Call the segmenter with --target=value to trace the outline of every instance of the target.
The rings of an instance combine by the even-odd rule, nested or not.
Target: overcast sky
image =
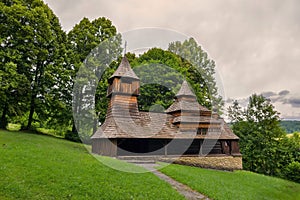
[[[211,58],[216,61],[217,71],[221,78],[225,98],[228,102],[232,99],[240,99],[242,103],[253,93],[261,93],[270,98],[283,118],[294,119],[300,119],[300,83],[299,78],[300,72],[300,1],[296,0],[239,0],[209,0],[205,1],[199,0],[113,0],[109,1],[105,0],[44,0],[59,18],[64,29],[68,31],[84,17],[93,19],[104,16],[110,19],[117,28],[120,33],[143,27],[158,27],[164,29],[171,29],[182,33],[197,40],[200,45],[206,50]]]

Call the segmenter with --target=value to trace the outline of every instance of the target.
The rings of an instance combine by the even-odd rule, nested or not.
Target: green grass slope
[[[272,177],[256,174],[251,172],[243,171],[228,172],[204,169],[194,167],[184,166],[172,164],[160,170],[161,171],[178,181],[183,183],[215,200],[230,200],[234,199],[243,200],[258,200],[262,199],[267,200],[274,200],[278,199],[285,200],[296,200],[300,199],[300,184]]]
[[[47,136],[16,132],[0,131],[0,199],[68,199],[184,199],[174,189],[151,173],[136,174],[123,172],[112,169],[102,164],[93,157],[81,144],[73,143],[68,141]],[[108,158],[99,158],[102,159],[111,159],[112,162],[127,167],[139,169],[137,166]]]

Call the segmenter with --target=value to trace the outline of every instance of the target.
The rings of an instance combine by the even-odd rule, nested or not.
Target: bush
[[[12,131],[19,131],[21,128],[21,124],[17,124],[9,123],[8,124],[6,128],[7,130]]]
[[[300,183],[300,163],[298,162],[293,162],[291,163],[285,167],[285,169],[283,173],[286,179],[287,178],[289,180],[294,181]]]
[[[81,140],[77,132],[67,131],[67,133],[65,135],[65,139],[72,141],[81,143]]]

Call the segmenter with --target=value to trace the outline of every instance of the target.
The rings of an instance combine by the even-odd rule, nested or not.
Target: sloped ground
[[[174,164],[171,164],[159,170],[170,177],[211,198],[215,200],[230,200],[234,199],[245,200],[293,200],[300,199],[300,184],[277,178],[262,175],[246,171],[239,170],[232,172],[207,169],[203,169],[196,167],[186,166]]]
[[[187,199],[190,200],[209,200],[209,198],[208,198],[202,194],[179,182],[162,173],[155,168],[159,168],[160,165],[158,164],[153,164],[148,162],[140,163],[142,162],[137,162],[136,165],[141,166],[150,171],[158,177],[168,183],[174,188]]]
[[[151,173],[128,173],[115,170],[104,165],[93,157],[82,145],[64,140],[42,135],[38,135],[21,132],[0,131],[0,200],[13,199],[114,199],[185,199],[180,194],[167,183],[163,181]],[[103,159],[121,167],[130,169],[134,171],[141,171],[140,167],[114,159],[99,156],[99,160]]]
[[[112,169],[102,164],[97,159],[112,163],[119,167],[133,171],[139,172],[144,171],[140,167],[111,158],[97,156],[96,160],[82,145],[64,140],[51,137],[20,132],[0,131],[0,199],[103,199],[184,199],[184,197],[177,192],[167,182],[163,181],[151,173],[127,173]],[[287,200],[300,199],[300,185],[289,181],[261,175],[244,171],[226,172],[172,164],[158,170],[175,180],[212,199],[282,199]]]

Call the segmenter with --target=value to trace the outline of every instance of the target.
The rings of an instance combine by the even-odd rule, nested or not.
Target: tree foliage
[[[139,109],[145,111],[153,110],[154,111],[162,111],[170,106],[173,102],[175,94],[178,92],[182,83],[185,79],[189,82],[197,97],[199,103],[209,108],[212,108],[212,101],[207,84],[204,83],[203,76],[196,67],[180,56],[168,50],[163,50],[159,48],[152,48],[138,57],[132,53],[127,53],[126,55],[133,69],[139,78],[141,83],[140,92],[140,96],[138,97]],[[121,60],[120,58],[117,63],[112,64],[108,70],[104,75],[101,84],[100,83],[97,90],[96,105],[96,111],[99,115],[100,122],[104,122],[107,106],[107,100],[105,100],[106,92],[108,84],[106,79],[103,83],[104,78],[111,76],[119,64]]]
[[[7,0],[0,2],[0,54],[1,58],[0,69],[1,86],[0,91],[0,101],[1,127],[5,128],[8,122],[21,123],[23,128],[31,129],[37,127],[42,127],[67,130],[73,124],[71,135],[76,132],[75,124],[73,118],[73,112],[75,118],[88,119],[89,115],[104,121],[107,107],[106,91],[108,86],[107,79],[112,75],[121,59],[121,37],[117,33],[116,28],[109,19],[101,17],[91,21],[84,17],[67,35],[62,29],[58,19],[49,7],[42,0]],[[214,63],[192,38],[182,43],[172,43],[167,51],[155,47],[139,57],[129,53],[127,55],[134,69],[142,79],[141,95],[139,99],[140,110],[155,110],[159,111],[162,107],[151,107],[157,103],[166,109],[172,104],[174,96],[179,89],[183,79],[187,79],[198,98],[199,103],[209,108],[215,107],[214,103],[216,90],[214,76]],[[89,127],[89,123],[82,121],[77,127]],[[99,44],[107,46],[99,48]]]
[[[68,40],[70,41],[71,45],[71,49],[73,50],[74,54],[74,59],[76,63],[78,68],[81,64],[91,52],[91,50],[92,50],[98,46],[104,40],[116,35],[117,33],[115,26],[112,25],[112,22],[104,17],[101,17],[91,21],[87,18],[84,18],[77,24],[74,27],[68,34]]]
[[[0,54],[1,58],[0,69],[1,89],[0,87],[1,103],[0,107],[1,121],[1,127],[5,128],[8,121],[22,124],[26,128],[33,128],[32,126],[44,127],[60,129],[67,129],[72,123],[72,102],[74,95],[80,98],[80,94],[73,94],[74,83],[79,67],[83,65],[84,61],[95,48],[102,42],[116,35],[116,28],[112,25],[111,21],[103,17],[90,21],[85,17],[67,34],[62,30],[58,19],[47,5],[40,0],[10,0],[0,2],[0,30],[1,36],[0,45]],[[107,53],[112,56],[104,56],[118,58],[114,55],[117,51],[120,56],[120,36],[118,36],[114,45],[114,50]],[[92,74],[100,76],[102,70],[93,70]],[[81,75],[82,82],[89,84],[89,77],[85,78]],[[90,58],[89,63],[92,63]],[[80,89],[74,91],[80,91]]]
[[[68,33],[68,37],[70,44],[70,48],[73,54],[72,58],[72,62],[75,68],[73,76],[74,83],[73,88],[73,111],[75,120],[73,124],[72,132],[68,136],[72,137],[83,130],[87,133],[91,132],[88,127],[94,126],[94,132],[97,127],[97,122],[96,118],[99,114],[103,118],[104,113],[103,112],[105,106],[107,106],[107,101],[105,94],[102,98],[98,95],[106,93],[107,81],[109,73],[112,73],[111,69],[111,63],[119,57],[121,53],[121,39],[120,35],[117,35],[116,28],[113,26],[111,21],[103,17],[91,21],[85,17]],[[93,117],[96,121],[90,120]],[[101,79],[99,83],[97,81]]]
[[[162,106],[166,109],[168,107],[173,103],[173,99],[176,93],[179,89],[181,84],[184,79],[183,75],[186,70],[184,67],[180,57],[168,51],[163,50],[158,48],[154,48],[149,50],[142,55],[131,59],[132,66],[138,77],[140,78],[141,84],[140,93],[142,94],[138,97],[139,105],[139,109],[149,111],[151,107],[158,104]]]
[[[170,106],[173,102],[173,98],[178,91],[184,79],[188,81],[197,97],[200,104],[210,108],[215,107],[222,108],[222,101],[220,96],[220,101],[216,103],[215,99],[211,94],[209,85],[216,85],[215,80],[212,73],[210,78],[206,80],[207,74],[209,74],[204,71],[209,68],[212,72],[214,70],[214,62],[208,59],[206,53],[197,45],[193,39],[189,39],[182,44],[178,42],[170,44],[169,50],[164,50],[157,48],[151,49],[138,57],[131,54],[129,60],[134,70],[141,79],[141,94],[139,98],[140,109],[148,111],[152,105],[158,104],[166,108]],[[201,67],[190,62],[191,59],[186,59],[180,55],[180,50],[188,52],[190,51],[197,52],[201,51],[202,55],[199,55],[203,61]],[[185,47],[189,45],[196,45],[198,49],[189,49]],[[218,104],[218,106],[213,106],[214,104]],[[213,88],[217,91],[216,87]]]
[[[26,107],[24,104],[24,99],[21,98],[25,96],[26,96],[26,86],[29,87],[29,85],[27,81],[25,76],[21,74],[18,74],[17,69],[17,65],[11,62],[3,64],[1,65],[0,66],[0,109],[2,110],[2,114],[0,124],[0,128],[6,128],[8,122],[7,120],[7,116],[13,117],[14,116],[22,115],[24,111],[24,107]]]
[[[182,42],[177,41],[170,44],[168,50],[179,56],[186,62],[193,66],[189,68],[189,73],[193,74],[194,84],[196,84],[194,88],[201,88],[202,96],[199,98],[205,100],[201,103],[209,108],[213,108],[221,113],[224,103],[221,96],[218,93],[218,89],[216,85],[215,74],[215,62],[209,58],[207,53],[203,49],[193,38],[189,38],[189,39]]]
[[[8,63],[14,63],[17,67],[16,71],[29,83],[30,87],[24,87],[25,91],[21,99],[29,99],[27,103],[28,107],[27,112],[29,112],[28,120],[26,126],[30,128],[33,121],[34,112],[38,115],[40,120],[46,120],[49,113],[53,113],[51,109],[54,102],[58,102],[62,103],[62,99],[64,95],[63,91],[69,80],[65,77],[66,62],[65,58],[66,54],[66,35],[62,30],[57,17],[54,14],[49,7],[39,0],[13,0],[1,2],[1,12],[0,16],[1,26],[1,52],[2,60],[1,65],[5,65]]]
[[[284,176],[284,169],[291,163],[295,161],[299,161],[300,140],[296,138],[291,139],[287,138],[280,125],[279,114],[274,108],[270,101],[261,95],[254,94],[249,99],[249,103],[246,109],[241,108],[236,101],[233,104],[228,111],[234,133],[240,137],[240,142],[241,152],[243,155],[243,165],[244,169],[273,176]]]

